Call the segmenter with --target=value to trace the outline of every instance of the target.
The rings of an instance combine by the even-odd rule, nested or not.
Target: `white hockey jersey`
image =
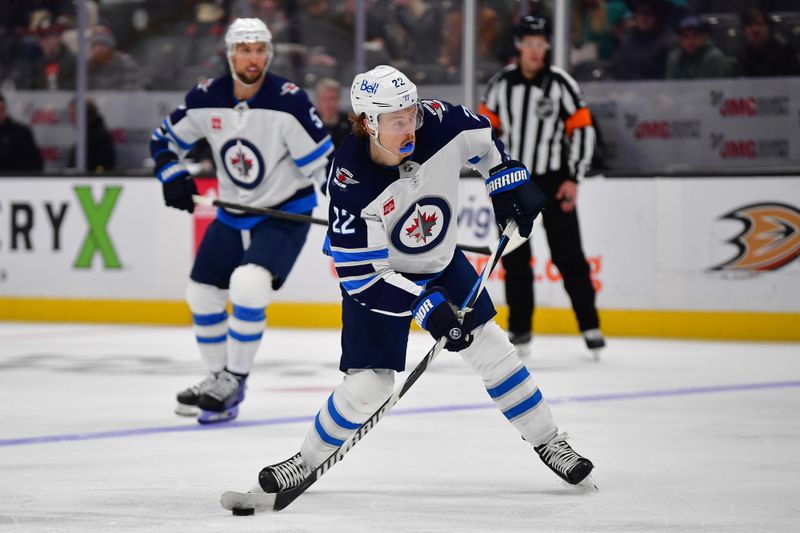
[[[506,160],[502,144],[494,137],[489,121],[466,108],[435,100],[423,100],[424,123],[417,133],[415,152],[398,167],[386,167],[374,163],[369,156],[368,139],[348,135],[331,163],[327,183],[330,200],[327,250],[332,255],[341,286],[352,297],[375,312],[400,316],[409,315],[411,302],[421,293],[423,287],[438,276],[451,261],[456,247],[459,175],[463,165],[470,164],[486,177],[491,168]]]
[[[151,154],[154,160],[166,150],[182,157],[202,137],[208,141],[216,164],[220,199],[250,205],[277,208],[294,213],[310,211],[317,203],[311,179],[324,179],[324,172],[333,144],[306,93],[296,85],[283,78],[267,73],[262,86],[255,96],[245,101],[238,101],[233,94],[233,79],[229,76],[199,84],[187,94],[185,101],[164,120],[151,139]]]

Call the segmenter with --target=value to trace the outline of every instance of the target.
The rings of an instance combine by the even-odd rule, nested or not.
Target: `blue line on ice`
[[[127,437],[167,433],[206,431],[262,426],[283,425],[299,423],[310,423],[314,416],[299,416],[245,421],[236,420],[232,422],[213,425],[201,425],[193,423],[189,425],[140,428],[81,433],[38,436],[7,439],[0,439],[0,447],[61,442],[65,442]],[[775,382],[750,383],[668,389],[662,389],[546,398],[551,405],[583,402],[590,403],[607,401],[632,400],[664,397],[749,391],[769,389],[794,388],[800,387],[800,381],[781,381]],[[496,409],[495,403],[488,402],[478,404],[444,405],[418,408],[391,410],[390,415],[408,415],[488,409]]]

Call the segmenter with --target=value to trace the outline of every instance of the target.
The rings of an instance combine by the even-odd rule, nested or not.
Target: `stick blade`
[[[228,491],[224,492],[221,497],[220,502],[223,508],[230,511],[238,510],[239,511],[246,509],[252,509],[256,512],[270,511],[274,510],[275,498],[276,494],[270,494],[260,491],[250,491],[246,492]]]

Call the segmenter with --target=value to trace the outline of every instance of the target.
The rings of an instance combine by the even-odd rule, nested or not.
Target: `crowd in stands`
[[[267,21],[273,31],[276,55],[271,69],[311,88],[320,78],[333,78],[345,84],[352,77],[356,0],[87,0],[89,90],[180,90],[202,78],[219,76],[227,70],[222,39],[228,20],[238,16],[257,16]],[[777,76],[798,74],[798,46],[800,42],[800,11],[795,0],[573,0],[571,23],[571,61],[576,79],[617,79],[621,80],[745,76]],[[457,0],[367,0],[367,33],[364,45],[368,66],[387,62],[407,71],[417,83],[460,83],[462,2]],[[0,13],[0,88],[74,90],[78,41],[73,0],[6,0],[7,7]],[[515,57],[511,28],[522,14],[552,15],[552,0],[484,0],[479,2],[477,59],[480,82]]]
[[[223,38],[228,22],[237,17],[259,17],[267,22],[272,32],[275,55],[269,70],[316,89],[322,106],[331,101],[330,116],[325,116],[326,125],[346,130],[346,121],[333,110],[332,100],[353,77],[356,0],[85,0],[87,77],[88,91],[185,90],[196,82],[226,74],[227,68]],[[800,2],[796,0],[573,0],[570,24],[570,60],[572,75],[580,81],[800,76]],[[368,68],[383,63],[395,65],[420,84],[461,83],[462,0],[366,0],[366,39],[363,45]],[[74,91],[76,84],[79,40],[74,0],[4,0],[0,15],[0,91],[31,90]],[[515,60],[512,26],[526,13],[553,18],[553,0],[480,0],[478,5],[476,54],[478,82],[484,82],[503,65]],[[89,134],[110,144],[111,155],[89,154],[91,169],[107,170],[114,167],[113,147],[96,104],[87,105]],[[0,150],[7,154],[22,153],[8,139],[13,133],[25,147],[31,134],[9,117],[3,100],[0,118]],[[28,168],[41,167],[41,162],[26,157]]]

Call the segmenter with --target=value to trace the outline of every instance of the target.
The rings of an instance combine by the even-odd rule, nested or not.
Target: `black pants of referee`
[[[562,275],[564,285],[571,302],[581,332],[599,327],[599,319],[595,304],[595,292],[590,276],[590,269],[583,252],[576,208],[567,213],[562,210],[555,196],[563,179],[559,176],[547,175],[535,179],[547,197],[546,206],[542,214],[545,231],[553,262]],[[509,307],[509,331],[516,336],[530,332],[534,307],[534,276],[531,264],[531,244],[525,244],[501,258],[505,271],[505,290],[506,300]]]

